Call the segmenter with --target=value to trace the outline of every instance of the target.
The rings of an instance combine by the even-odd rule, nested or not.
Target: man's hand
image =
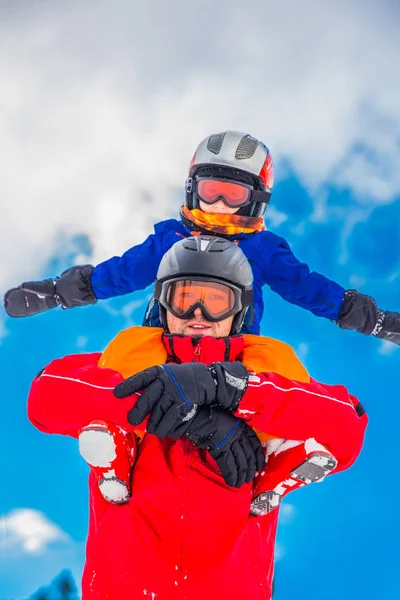
[[[184,433],[198,448],[207,448],[219,467],[222,475],[227,484],[233,487],[240,487],[245,483],[250,483],[254,478],[257,471],[261,471],[265,465],[265,455],[259,439],[253,430],[241,419],[224,410],[203,407],[199,409],[196,415],[186,425],[182,425],[171,435],[175,437],[187,429]]]
[[[208,368],[216,384],[216,404],[222,408],[234,412],[238,407],[239,403],[247,388],[248,382],[249,374],[245,366],[240,361],[231,361],[229,362],[216,362],[211,364]]]
[[[160,438],[167,437],[170,431],[193,416],[200,405],[210,405],[215,401],[216,385],[206,365],[199,363],[187,363],[178,365],[174,364],[163,365],[149,368],[125,380],[115,388],[114,393],[117,398],[124,398],[139,391],[144,390],[134,407],[128,412],[128,421],[133,425],[138,425],[150,414],[147,429],[148,433],[156,434]]]
[[[211,407],[220,397],[227,406],[235,408],[246,388],[247,382],[247,372],[242,363],[215,363],[209,367],[201,363],[170,364],[149,368],[125,380],[114,388],[115,397],[124,398],[144,389],[134,407],[128,412],[128,421],[133,425],[137,425],[150,415],[146,431],[160,438],[171,437],[175,439],[185,436],[192,440],[197,447],[209,449],[212,456],[216,461],[226,482],[233,487],[240,487],[243,483],[252,481],[257,471],[262,469],[265,464],[264,452],[254,431],[242,420],[233,416],[226,410]]]
[[[147,428],[148,433],[153,433],[157,430],[157,437],[166,437],[170,431],[195,414],[198,406],[207,406],[216,405],[231,411],[236,409],[247,386],[248,374],[243,364],[239,362],[227,362],[223,363],[214,363],[208,367],[202,363],[169,364],[149,368],[127,379],[115,388],[114,393],[118,398],[123,398],[145,389],[128,415],[128,420],[133,425],[138,425],[151,413]]]

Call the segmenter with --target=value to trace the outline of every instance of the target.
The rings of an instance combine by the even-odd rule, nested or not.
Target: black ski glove
[[[115,387],[114,394],[117,398],[124,398],[136,392],[144,390],[134,407],[128,412],[128,421],[134,425],[138,425],[150,414],[146,430],[150,433],[155,433],[156,429],[158,437],[167,437],[168,433],[183,421],[191,418],[195,413],[199,405],[209,405],[215,400],[216,385],[206,365],[199,363],[186,363],[184,364],[168,364],[149,368],[127,379]],[[162,427],[159,426],[162,419]]]
[[[55,281],[51,279],[47,279],[39,282],[32,282],[24,283],[19,287],[10,289],[5,293],[4,300],[4,307],[9,316],[14,317],[22,317],[29,316],[43,312],[56,307],[58,304],[55,291]],[[32,286],[36,286],[35,292],[29,291]],[[26,285],[28,289],[24,289]]]
[[[60,305],[64,308],[71,308],[95,303],[97,299],[91,286],[90,279],[94,267],[90,265],[73,267],[63,272],[59,278],[28,282],[22,283],[19,287],[8,290],[4,297],[4,306],[7,313],[13,317],[20,317],[31,316],[48,310]]]
[[[140,391],[144,390],[134,407],[128,412],[128,421],[134,425],[138,425],[150,414],[147,429],[148,433],[153,433],[157,430],[158,437],[166,437],[172,429],[179,425],[182,421],[190,419],[195,413],[198,406],[215,404],[228,410],[235,410],[247,386],[248,373],[243,364],[239,362],[228,362],[226,363],[214,363],[208,367],[202,363],[171,364],[152,367],[141,372],[127,379],[115,388],[114,393],[116,397],[123,398]]]
[[[384,313],[384,317],[382,321],[381,327],[377,326],[377,331],[373,334],[377,337],[394,343],[400,346],[400,314],[395,312],[385,311]]]
[[[211,364],[208,368],[216,384],[216,395],[215,400],[217,405],[229,411],[234,412],[238,407],[239,403],[247,389],[249,374],[245,366],[240,361],[231,361],[227,362],[216,362]]]
[[[379,309],[375,301],[372,297],[360,293],[355,290],[347,290],[344,296],[338,318],[337,323],[342,329],[354,329],[365,335],[373,335],[381,339],[390,341],[399,345],[400,343],[400,314]]]
[[[250,483],[254,479],[256,471],[261,471],[265,465],[265,454],[257,435],[243,420],[234,416],[229,412],[218,408],[204,407],[199,409],[196,415],[187,423],[181,425],[172,433],[171,437],[176,438],[185,435],[199,448],[207,448],[211,455],[216,461],[223,477],[227,484],[233,487],[241,487],[245,482]]]

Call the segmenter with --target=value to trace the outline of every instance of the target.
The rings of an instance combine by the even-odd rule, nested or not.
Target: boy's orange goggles
[[[212,205],[221,199],[229,208],[238,208],[250,204],[251,196],[253,190],[252,186],[244,184],[239,182],[222,179],[206,178],[196,177],[195,182],[197,195],[199,199],[207,204]]]
[[[184,279],[169,282],[167,289],[164,288],[160,300],[166,309],[179,318],[185,319],[191,316],[196,308],[200,307],[206,319],[210,321],[219,321],[237,312],[241,309],[241,301],[239,288],[229,286],[219,282]]]

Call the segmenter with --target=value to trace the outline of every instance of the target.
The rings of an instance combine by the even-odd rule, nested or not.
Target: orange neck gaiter
[[[236,215],[204,213],[201,209],[194,209],[190,210],[185,204],[181,210],[181,215],[183,219],[195,224],[203,230],[209,231],[215,234],[234,235],[242,233],[247,234],[257,233],[266,229],[263,217],[251,217]]]

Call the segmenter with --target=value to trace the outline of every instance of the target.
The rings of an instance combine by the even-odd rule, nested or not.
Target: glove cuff
[[[372,330],[372,335],[384,340],[392,342],[400,346],[400,314],[395,312],[385,311],[379,310],[379,317],[376,325],[373,331]]]
[[[91,275],[94,269],[93,265],[84,265],[70,268],[62,273],[59,279],[57,279],[55,287],[58,300],[63,308],[73,308],[79,306],[83,306],[96,303],[97,299],[94,293],[91,283]]]
[[[381,311],[377,307],[375,300],[371,297],[360,293],[355,290],[347,290],[344,295],[338,318],[336,322],[343,329],[357,330],[359,332],[366,335],[372,334],[377,326]]]
[[[217,387],[216,394],[216,400],[218,405],[226,410],[233,412],[237,409],[240,402],[247,388],[249,375],[245,366],[239,361],[233,362],[220,362],[212,363],[208,368]]]

